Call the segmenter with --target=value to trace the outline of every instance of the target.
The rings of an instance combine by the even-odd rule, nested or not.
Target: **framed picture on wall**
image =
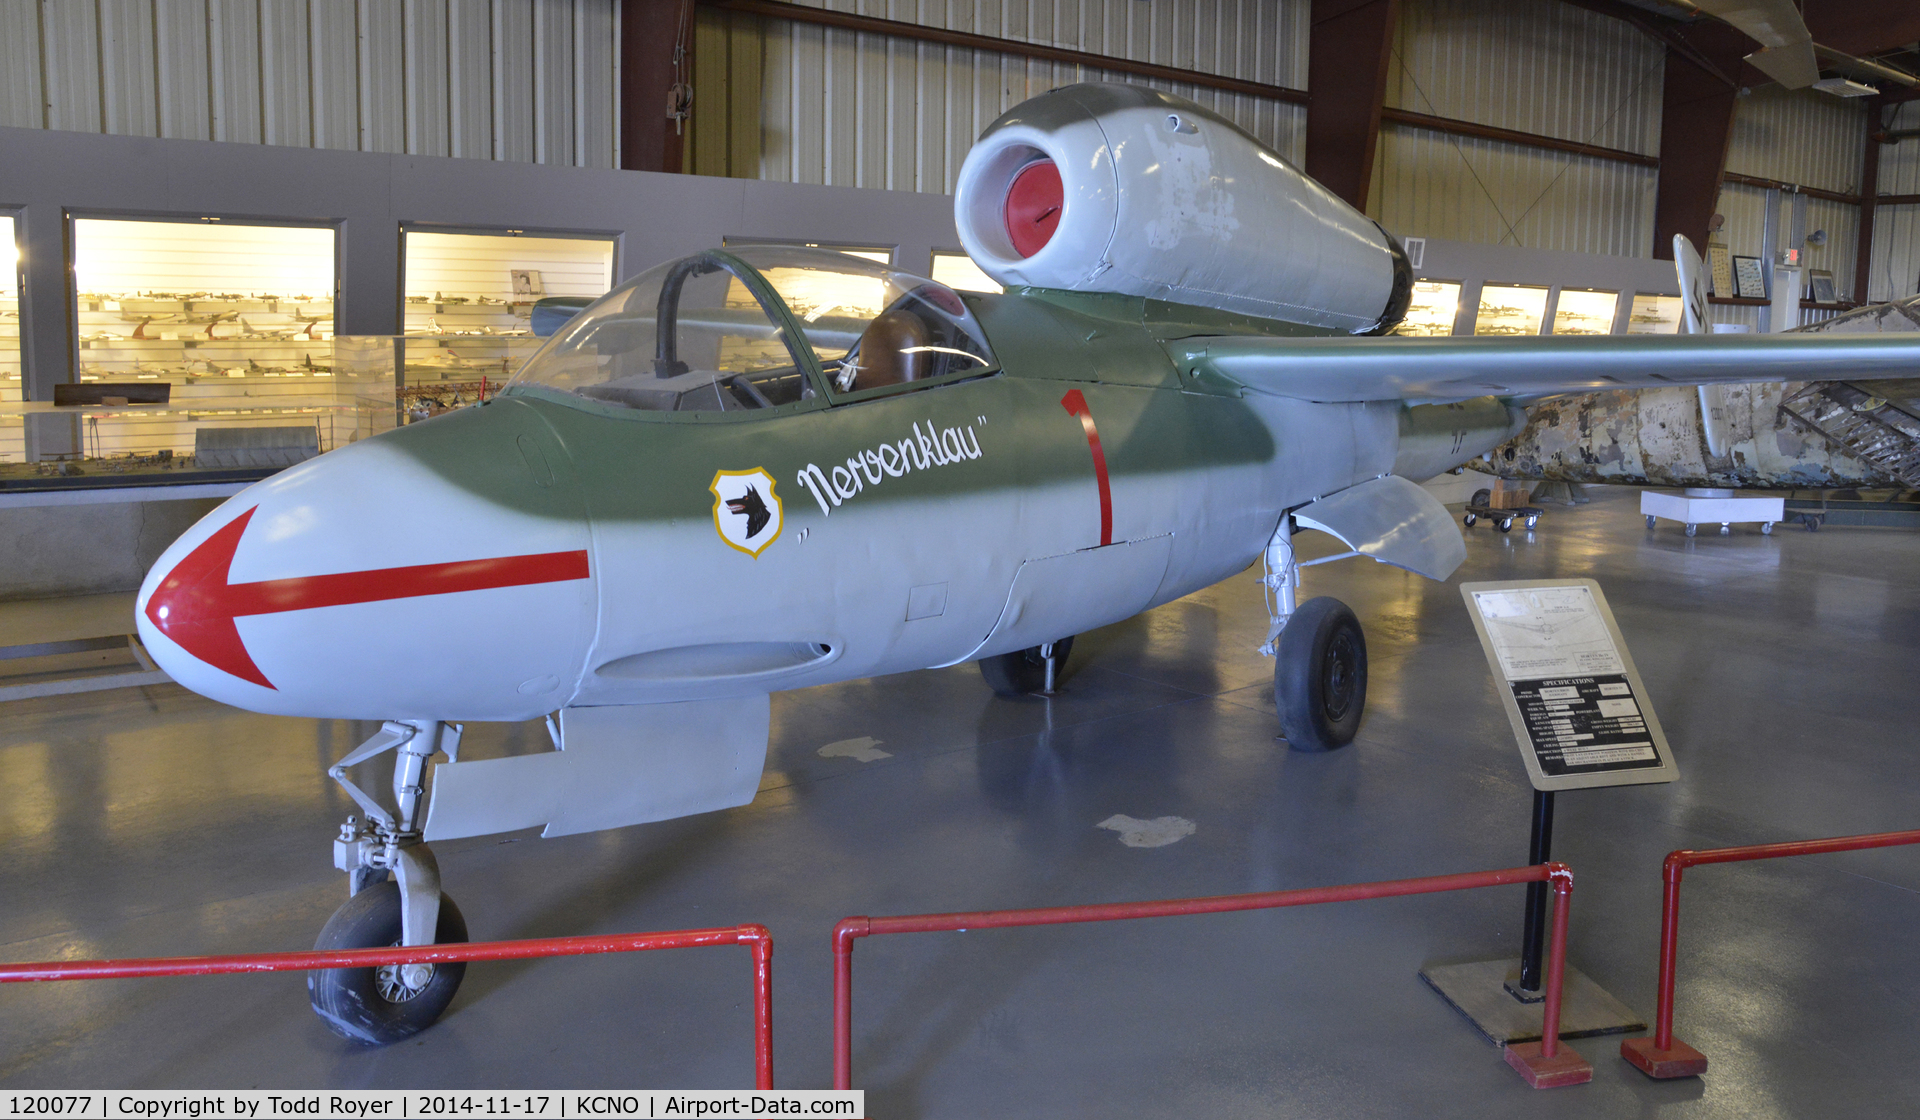
[[[1733,263],[1738,296],[1742,298],[1767,299],[1765,278],[1760,258],[1748,256],[1733,256]]]
[[[1712,242],[1708,247],[1708,258],[1711,294],[1716,297],[1730,297],[1735,295],[1735,290],[1730,252],[1728,245]]]
[[[1837,302],[1834,280],[1831,270],[1810,270],[1810,281],[1811,297],[1814,302],[1829,304]]]

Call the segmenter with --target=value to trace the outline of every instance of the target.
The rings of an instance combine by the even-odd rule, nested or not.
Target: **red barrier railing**
[[[769,929],[756,923],[727,928],[400,947],[268,953],[242,955],[0,964],[0,983],[226,974],[477,961],[493,961],[743,944],[752,948],[754,971],[754,1036],[756,1089],[773,1089],[771,974],[773,945]]]
[[[1623,1040],[1620,1055],[1650,1076],[1663,1079],[1704,1074],[1709,1060],[1694,1048],[1673,1038],[1672,1024],[1674,1001],[1680,889],[1684,869],[1694,865],[1750,861],[1916,844],[1920,844],[1920,830],[1906,831],[1696,851],[1679,849],[1668,854],[1663,864],[1664,894],[1661,934],[1658,1002],[1654,1035]]]
[[[1550,936],[1541,1041],[1508,1046],[1505,1059],[1535,1088],[1590,1082],[1592,1067],[1572,1049],[1560,1046],[1558,1032],[1572,874],[1565,864],[1549,863],[1520,868],[1341,886],[1196,898],[999,911],[883,917],[848,917],[837,924],[834,933],[834,1089],[852,1089],[852,950],[857,938],[894,934],[987,929],[1137,919],[1266,909],[1443,892],[1530,882],[1551,882],[1555,893]]]

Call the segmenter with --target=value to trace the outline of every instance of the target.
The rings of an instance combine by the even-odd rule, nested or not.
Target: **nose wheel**
[[[332,1031],[348,1039],[374,1045],[386,1045],[418,1033],[437,1020],[450,1003],[464,975],[464,962],[320,970],[307,975],[311,1006]],[[403,902],[398,884],[389,879],[358,892],[329,919],[315,943],[317,951],[395,946],[402,944]],[[469,940],[465,920],[452,900],[440,895],[434,943],[455,943]]]
[[[432,721],[393,721],[328,771],[365,813],[364,818],[349,817],[334,842],[334,865],[349,875],[350,898],[325,924],[315,945],[318,950],[412,946],[467,941],[467,928],[458,908],[441,891],[438,864],[422,836],[426,800],[425,775],[430,758],[441,750],[457,758],[461,727]],[[451,1001],[465,973],[462,962],[325,970],[308,974],[311,1006],[335,1033],[358,1042],[384,1046],[413,1035],[436,1021]],[[392,785],[395,808],[392,812],[348,777],[348,769],[390,750],[395,752]]]

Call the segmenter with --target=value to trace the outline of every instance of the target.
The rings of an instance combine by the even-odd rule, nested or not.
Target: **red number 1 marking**
[[[1060,401],[1067,411],[1079,419],[1089,446],[1098,484],[1101,519],[1100,546],[1112,544],[1112,502],[1107,464],[1095,421],[1080,389],[1072,389]]]

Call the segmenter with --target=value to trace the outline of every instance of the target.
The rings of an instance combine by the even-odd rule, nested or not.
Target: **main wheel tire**
[[[978,663],[982,676],[995,693],[1004,696],[1020,696],[1042,692],[1046,686],[1046,661],[1042,654],[1043,646],[1036,646],[1014,652],[981,659]],[[1072,648],[1073,638],[1069,636],[1055,641],[1053,647],[1055,663],[1056,687],[1064,673],[1064,668]]]
[[[1276,650],[1274,691],[1283,733],[1292,749],[1304,751],[1329,751],[1346,745],[1355,738],[1365,705],[1367,662],[1363,629],[1351,609],[1334,597],[1317,597],[1300,606],[1289,619]]]
[[[1491,495],[1491,490],[1487,488],[1482,488],[1475,491],[1467,504],[1484,507],[1490,505]]]
[[[354,1041],[384,1046],[416,1034],[437,1020],[449,1005],[464,975],[464,962],[429,964],[424,978],[406,975],[402,966],[323,970],[307,973],[311,1006],[334,1033]],[[397,946],[402,936],[401,900],[398,883],[388,881],[371,885],[351,897],[326,923],[315,942],[316,951]],[[451,899],[442,894],[435,936],[435,943],[465,943],[469,938],[463,915]]]

